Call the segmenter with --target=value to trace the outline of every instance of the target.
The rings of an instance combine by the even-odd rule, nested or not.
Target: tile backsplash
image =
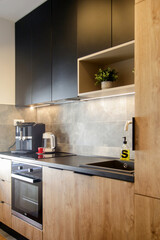
[[[23,119],[26,121],[33,121],[46,124],[46,131],[50,131],[55,134],[57,141],[57,149],[63,151],[71,152],[82,155],[99,155],[104,156],[119,157],[120,151],[122,144],[122,137],[124,136],[124,127],[126,120],[130,120],[134,115],[134,95],[130,95],[126,96],[122,96],[110,98],[88,101],[70,103],[39,108],[32,110],[28,108],[17,108],[12,105],[0,105],[0,131],[1,135],[0,142],[0,151],[7,151],[9,146],[10,146],[14,143],[15,131],[13,124],[13,119]],[[131,149],[132,141],[132,127],[129,125],[129,131],[125,133],[127,137],[128,143]],[[131,151],[131,157],[134,158],[134,152]]]
[[[124,127],[126,120],[130,120],[134,115],[134,95],[129,95],[125,96],[118,97],[87,101],[71,103],[60,105],[55,105],[37,109],[37,122],[42,122],[46,124],[46,131],[50,131],[54,133],[57,139],[58,150],[71,152],[82,155],[95,155],[119,157],[122,144],[122,137],[124,136]],[[132,141],[132,128],[133,127],[129,126],[129,131],[125,133],[127,137],[128,143],[131,149]],[[134,158],[134,152],[131,151],[131,157]]]

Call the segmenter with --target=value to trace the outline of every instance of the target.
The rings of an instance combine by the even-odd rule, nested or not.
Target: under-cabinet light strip
[[[50,106],[52,104],[42,104],[44,105],[31,106],[30,105],[30,109],[38,108],[43,107]]]
[[[136,92],[132,92],[128,93],[116,94],[107,96],[95,97],[88,98],[84,99],[80,99],[80,101],[87,101],[101,99],[115,97],[123,96],[130,95],[134,95],[135,93]]]

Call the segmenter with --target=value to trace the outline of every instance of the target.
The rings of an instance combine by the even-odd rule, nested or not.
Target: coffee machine
[[[35,122],[27,122],[23,123],[18,123],[15,128],[15,134],[16,146],[16,150],[11,152],[24,154],[27,153],[32,153],[37,151],[39,146],[43,145],[42,144],[42,136],[45,131],[45,124],[40,123],[36,124]]]

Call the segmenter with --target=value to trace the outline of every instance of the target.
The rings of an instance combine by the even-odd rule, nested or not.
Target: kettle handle
[[[55,135],[53,133],[51,136],[51,149],[53,150],[55,147]]]

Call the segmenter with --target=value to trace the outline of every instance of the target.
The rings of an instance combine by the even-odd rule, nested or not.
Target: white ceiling
[[[17,21],[27,14],[40,5],[47,0],[0,0],[0,18],[2,18],[16,22]]]

